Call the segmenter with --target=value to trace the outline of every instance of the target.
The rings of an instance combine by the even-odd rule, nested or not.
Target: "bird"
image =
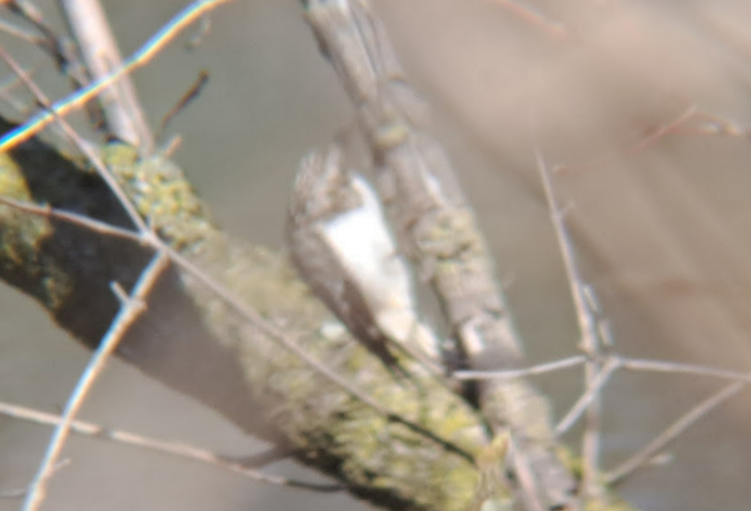
[[[395,241],[387,226],[381,205],[376,194],[364,177],[345,169],[343,149],[339,143],[333,142],[324,149],[313,150],[301,160],[289,204],[286,233],[292,261],[301,278],[359,342],[378,358],[391,373],[400,377],[408,377],[391,349],[398,346],[417,358],[423,365],[432,363],[431,371],[441,371],[433,361],[437,352],[437,341],[433,333],[417,317],[411,277],[406,261],[398,254]]]

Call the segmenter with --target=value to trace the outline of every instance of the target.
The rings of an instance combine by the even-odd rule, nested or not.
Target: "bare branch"
[[[124,229],[77,214],[63,211],[52,208],[48,206],[39,206],[12,199],[4,196],[0,196],[0,203],[4,204],[18,210],[23,211],[46,218],[52,218],[63,221],[86,228],[103,235],[113,236],[134,241],[145,244],[149,243],[144,238],[134,231]]]
[[[584,410],[588,407],[592,400],[599,396],[599,392],[608,381],[610,376],[618,366],[617,360],[610,359],[588,383],[588,386],[583,394],[579,398],[566,415],[559,422],[555,429],[556,436],[559,436],[565,433],[575,422]]]
[[[704,417],[717,407],[747,387],[747,382],[738,381],[728,385],[694,407],[683,415],[640,451],[633,456],[605,475],[606,482],[611,485],[615,485],[623,481],[638,469],[646,464],[675,439],[697,421]]]
[[[4,48],[0,46],[0,56],[12,70],[27,86],[42,106],[46,107],[53,119],[57,121],[65,134],[76,143],[78,147],[86,156],[113,192],[117,196],[133,222],[140,232],[145,234],[150,231],[124,192],[121,186],[114,178],[92,147],[81,138],[65,119],[54,110],[48,98],[38,86],[29,78],[21,67]]]
[[[43,37],[17,25],[5,19],[0,18],[0,31],[3,32],[32,44],[38,45],[43,41]]]
[[[79,435],[108,440],[116,443],[145,449],[198,462],[205,463],[259,482],[275,485],[292,487],[324,492],[334,492],[343,490],[342,485],[332,484],[317,484],[287,479],[267,474],[251,468],[249,464],[232,462],[225,457],[209,451],[181,443],[157,440],[133,433],[115,429],[110,429],[94,423],[77,420],[72,420],[69,425],[71,432]],[[62,423],[63,417],[4,402],[0,402],[0,414],[10,417],[43,425],[58,426]]]
[[[40,35],[34,38],[33,42],[45,52],[52,57],[58,69],[69,77],[77,89],[89,84],[89,76],[81,63],[74,44],[68,37],[58,34],[54,29],[44,18],[41,10],[29,0],[9,0],[7,4],[11,10],[34,26]]]
[[[24,125],[4,135],[0,140],[0,152],[3,152],[35,135],[55,120],[56,115],[63,117],[72,111],[82,107],[102,91],[137,69],[145,65],[181,31],[206,12],[231,0],[196,0],[177,15],[130,57],[124,61],[122,66],[70,96],[53,104],[50,111],[41,112],[27,121]]]
[[[330,2],[312,0],[304,2],[307,17],[324,55],[328,58],[357,111],[361,125],[383,182],[384,202],[391,206],[397,232],[408,242],[407,252],[414,257],[428,278],[473,369],[510,369],[519,365],[523,358],[521,342],[516,336],[501,289],[496,283],[492,260],[471,208],[466,202],[450,162],[443,149],[426,127],[422,118],[426,108],[407,81],[383,26],[366,0]],[[512,448],[509,455],[520,485],[517,493],[526,509],[580,508],[573,478],[556,454],[550,425],[549,406],[542,396],[524,382],[517,380],[483,380],[480,395],[483,413],[497,436],[510,428]]]
[[[127,301],[122,303],[120,311],[113,321],[110,328],[101,341],[64,408],[62,419],[57,426],[49,444],[42,463],[32,483],[31,488],[22,508],[25,511],[35,511],[41,506],[46,494],[46,487],[69,432],[73,421],[95,381],[103,370],[108,359],[130,327],[146,308],[145,302],[156,281],[168,265],[168,259],[165,254],[161,253],[154,257],[153,261],[144,271]]]
[[[639,359],[620,357],[618,358],[619,367],[633,371],[656,372],[675,374],[689,374],[689,375],[710,377],[737,381],[751,383],[751,373],[747,372],[741,372],[695,364],[688,364],[676,362]]]
[[[572,367],[575,367],[585,363],[588,358],[586,355],[576,355],[561,360],[540,364],[526,368],[513,370],[497,371],[476,371],[468,370],[455,372],[453,376],[460,380],[470,380],[503,378],[510,379],[522,377],[533,376],[549,373]]]
[[[91,77],[95,82],[104,79],[111,73],[122,67],[122,57],[99,0],[58,0]],[[105,119],[111,133],[120,139],[140,149],[142,155],[149,155],[154,149],[154,140],[145,115],[130,77],[126,75],[100,92],[99,98],[105,113]]]
[[[175,116],[185,109],[190,103],[196,100],[208,82],[209,78],[209,74],[207,70],[204,69],[200,70],[195,82],[190,87],[181,97],[177,102],[164,116],[160,122],[157,137],[160,138],[165,129]]]
[[[601,396],[592,389],[599,388],[594,382],[605,372],[605,368],[601,367],[598,359],[600,352],[599,332],[596,318],[586,294],[585,289],[589,290],[591,298],[594,291],[584,283],[577,262],[574,247],[568,232],[562,211],[556,198],[551,177],[539,147],[536,152],[537,165],[541,176],[549,211],[566,272],[573,303],[581,336],[581,348],[588,356],[585,366],[586,411],[585,428],[582,441],[583,485],[585,495],[591,498],[602,498],[604,490],[599,482],[600,450],[600,429],[602,409]],[[560,425],[556,429],[556,433],[560,435]]]

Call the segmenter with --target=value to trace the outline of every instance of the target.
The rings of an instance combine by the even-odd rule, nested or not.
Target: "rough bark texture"
[[[151,376],[217,410],[249,433],[280,445],[300,461],[338,479],[355,495],[390,509],[439,510],[490,509],[504,500],[485,501],[499,493],[505,459],[486,446],[485,427],[488,418],[499,436],[509,427],[518,458],[533,466],[533,491],[548,495],[540,499],[548,508],[565,500],[559,494],[572,488],[571,467],[564,468],[550,431],[549,407],[543,396],[521,380],[486,386],[482,393],[483,419],[475,408],[422,370],[414,371],[417,385],[401,385],[369,352],[345,334],[333,335],[325,324],[333,319],[297,278],[283,254],[230,237],[214,225],[207,210],[174,163],[159,155],[140,160],[135,150],[119,143],[101,148],[102,157],[142,216],[161,238],[308,353],[378,403],[380,410],[358,399],[269,336],[269,330],[240,317],[236,310],[188,273],[174,269],[151,297],[148,311],[120,346],[118,355]],[[440,190],[459,194],[446,198],[426,197],[401,182],[401,194],[420,199],[431,212],[448,205],[450,214],[435,214],[415,228],[415,249],[426,249],[433,257],[436,288],[462,307],[445,307],[455,335],[465,338],[469,328],[488,345],[479,352],[467,350],[474,367],[512,367],[521,360],[521,347],[515,343],[509,323],[476,317],[477,310],[494,317],[505,315],[505,306],[493,283],[492,266],[471,215],[439,144],[416,119],[419,115],[410,105],[420,105],[403,79],[394,55],[385,54],[389,84],[376,81],[374,94],[362,93],[344,81],[360,112],[378,164],[408,173],[415,161],[429,169],[427,179],[437,178]],[[95,347],[117,310],[118,303],[110,289],[112,281],[130,289],[149,259],[151,249],[133,241],[103,235],[80,226],[0,205],[0,278],[37,299],[64,329],[84,345]],[[121,227],[132,228],[126,214],[97,174],[34,138],[7,154],[0,155],[0,195],[78,213]],[[334,56],[324,34],[316,33],[328,57]],[[486,462],[479,471],[474,460],[479,453]],[[536,510],[521,498],[516,505]],[[517,461],[512,465],[518,476],[523,471]]]
[[[141,212],[164,239],[299,342],[312,355],[336,370],[395,414],[403,415],[453,445],[451,449],[375,411],[315,372],[252,325],[242,322],[232,309],[192,279],[177,271],[162,282],[149,304],[149,311],[120,347],[119,356],[168,385],[211,406],[251,434],[282,444],[299,460],[341,480],[353,494],[392,509],[462,509],[471,498],[478,477],[471,458],[481,446],[482,435],[478,416],[459,398],[426,376],[418,388],[396,384],[378,362],[346,335],[331,339],[320,327],[332,318],[295,277],[283,254],[229,238],[212,223],[205,208],[175,165],[160,156],[138,162],[135,151],[120,144],[104,148],[105,158]],[[129,288],[147,261],[148,250],[130,241],[107,237],[80,227],[0,206],[0,278],[37,299],[74,338],[90,347],[95,345],[118,307],[108,285],[114,280]],[[94,173],[59,155],[54,149],[34,139],[4,157],[0,169],[0,194],[76,212],[126,227],[128,222],[112,195]]]

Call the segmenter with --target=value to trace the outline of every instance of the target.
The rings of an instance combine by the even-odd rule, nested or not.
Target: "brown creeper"
[[[411,280],[407,266],[398,254],[392,237],[386,226],[381,206],[373,190],[361,176],[348,173],[343,169],[343,152],[334,142],[325,151],[312,151],[301,162],[295,182],[289,209],[287,235],[293,261],[301,277],[313,291],[344,324],[356,339],[381,360],[392,373],[405,373],[388,347],[390,342],[396,342],[411,354],[415,348],[434,357],[437,349],[435,337],[416,317]]]

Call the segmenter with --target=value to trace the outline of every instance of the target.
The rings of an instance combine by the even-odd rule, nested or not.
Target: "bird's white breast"
[[[360,176],[352,176],[352,183],[362,200],[361,206],[338,215],[320,226],[324,236],[338,255],[341,263],[346,269],[352,281],[357,283],[376,316],[383,309],[405,308],[411,311],[414,307],[409,271],[403,259],[399,254],[385,220],[379,201],[368,183]]]

